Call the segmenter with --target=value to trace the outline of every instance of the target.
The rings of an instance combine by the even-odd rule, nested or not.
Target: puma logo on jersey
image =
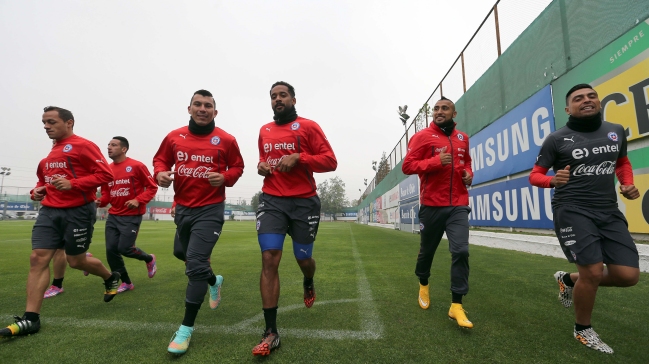
[[[186,139],[186,135],[188,134],[179,134],[179,136],[184,137],[182,138]]]
[[[304,254],[308,254],[308,250],[300,249],[300,252],[303,252]]]
[[[266,128],[266,130],[270,132],[271,130],[271,128]]]
[[[574,139],[573,141],[574,136],[569,137],[571,138],[565,138],[564,136],[564,141],[570,141],[574,143]]]

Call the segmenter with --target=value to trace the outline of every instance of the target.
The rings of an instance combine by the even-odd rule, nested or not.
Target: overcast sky
[[[187,107],[194,90],[207,89],[215,95],[218,113],[216,124],[237,138],[247,168],[235,187],[226,190],[228,200],[249,199],[261,188],[263,178],[256,174],[258,129],[272,118],[269,95],[270,84],[282,79],[295,86],[298,115],[317,121],[327,136],[339,161],[336,172],[315,175],[318,183],[335,176],[343,178],[349,200],[358,198],[364,178],[373,179],[371,162],[392,149],[404,131],[396,112],[397,106],[407,104],[414,110],[425,102],[496,0],[410,1],[332,0],[222,1],[51,1],[1,0],[0,5],[0,166],[12,167],[12,174],[4,179],[5,186],[31,187],[36,183],[36,164],[48,154],[51,144],[41,125],[42,108],[50,104],[66,108],[75,113],[75,133],[96,143],[106,156],[106,146],[112,137],[119,134],[130,140],[129,156],[152,168],[152,158],[166,133],[188,123]],[[550,1],[528,1],[541,10]],[[523,4],[509,12],[523,11]],[[16,187],[10,187],[7,192],[16,194]]]

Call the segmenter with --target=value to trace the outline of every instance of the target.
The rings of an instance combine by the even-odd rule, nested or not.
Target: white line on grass
[[[372,296],[372,292],[364,270],[363,263],[357,248],[357,244],[355,240],[351,225],[349,227],[352,245],[352,252],[356,265],[358,291],[360,295],[359,312],[361,319],[361,327],[363,331],[369,335],[372,335],[374,339],[379,339],[382,335],[383,329],[383,325],[381,321]]]

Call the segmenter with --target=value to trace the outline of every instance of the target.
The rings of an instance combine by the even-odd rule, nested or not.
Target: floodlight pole
[[[0,175],[2,176],[0,184],[0,195],[1,197],[4,183],[4,177],[10,175],[11,173],[11,168],[7,167],[0,167]]]

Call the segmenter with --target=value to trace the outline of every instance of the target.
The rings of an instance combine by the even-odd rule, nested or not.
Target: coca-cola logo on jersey
[[[212,171],[213,167],[202,166],[194,167],[196,168],[187,167],[184,165],[180,165],[176,171],[176,174],[180,176],[190,177],[197,178],[208,178],[207,174]]]
[[[268,157],[267,159],[267,163],[272,167],[276,166],[280,161],[286,157],[286,155],[284,155],[278,158],[272,158]]]
[[[615,162],[611,161],[606,161],[596,165],[588,165],[582,164],[576,167],[573,172],[573,176],[581,176],[604,175],[609,175],[615,173]]]
[[[67,178],[67,175],[65,174],[55,174],[51,176],[45,176],[45,183],[51,183],[52,180],[59,178]]]
[[[118,197],[129,196],[130,194],[130,188],[124,187],[125,188],[120,188],[115,190],[111,190],[110,194],[112,198],[113,197]]]

